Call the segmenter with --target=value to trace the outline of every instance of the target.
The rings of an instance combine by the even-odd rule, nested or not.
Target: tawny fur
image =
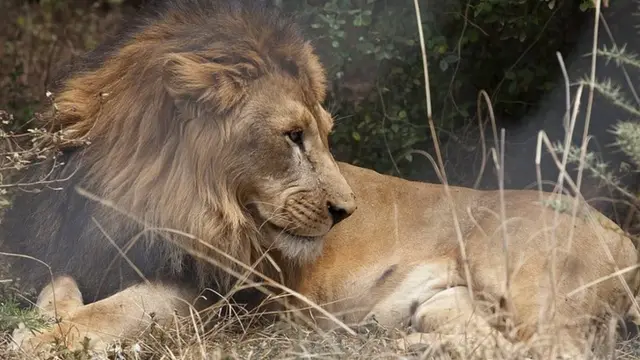
[[[568,358],[584,358],[592,325],[606,325],[611,317],[622,317],[631,309],[640,284],[637,251],[632,242],[617,225],[588,205],[579,202],[575,224],[572,219],[573,198],[535,191],[505,190],[502,201],[500,192],[451,187],[450,191],[470,273],[468,279],[449,200],[442,185],[412,182],[341,163],[339,168],[359,198],[358,209],[353,216],[337,226],[327,236],[322,256],[316,262],[303,266],[296,290],[324,307],[347,324],[373,322],[394,328],[410,324],[419,333],[409,336],[408,343],[420,341],[456,349],[467,359],[500,359],[500,353],[533,347],[543,353],[556,343],[559,353]],[[313,316],[327,327],[337,327],[317,313]],[[505,227],[508,251],[505,257],[503,227]],[[622,269],[628,270],[619,277],[610,275]],[[604,281],[580,289],[599,278]],[[501,201],[505,205],[505,217],[501,215]],[[625,284],[632,293],[626,293]]]

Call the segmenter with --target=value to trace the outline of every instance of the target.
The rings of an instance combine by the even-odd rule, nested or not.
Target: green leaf
[[[591,7],[589,3],[590,2],[582,2],[579,6],[580,11],[586,12],[584,11],[586,11]]]
[[[362,15],[359,14],[355,16],[353,20],[353,25],[357,27],[359,27],[363,26],[363,20]]]
[[[357,142],[359,142],[361,138],[359,133],[354,131],[352,133],[352,138]]]
[[[445,59],[441,59],[439,63],[439,68],[440,68],[442,72],[444,72],[448,69],[449,65],[448,62],[445,61]]]

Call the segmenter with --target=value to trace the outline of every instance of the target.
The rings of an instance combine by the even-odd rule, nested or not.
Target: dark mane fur
[[[22,177],[23,181],[69,179],[46,187],[38,186],[38,192],[18,192],[1,225],[2,251],[30,256],[48,264],[54,274],[70,274],[77,282],[87,302],[98,300],[143,280],[118,252],[119,247],[146,279],[210,287],[224,293],[234,280],[211,265],[196,259],[176,243],[207,253],[207,248],[179,236],[146,229],[142,224],[192,233],[247,263],[256,259],[254,238],[261,235],[235,197],[242,189],[220,179],[222,173],[231,178],[239,176],[238,169],[224,168],[224,159],[235,149],[215,148],[219,139],[199,134],[191,137],[184,133],[184,120],[204,112],[222,119],[242,103],[247,82],[268,73],[279,73],[292,79],[292,86],[298,86],[304,102],[317,103],[324,98],[324,76],[318,62],[293,22],[255,0],[170,0],[151,3],[119,33],[66,68],[55,81],[52,88],[58,109],[56,113],[50,112],[43,126],[66,131],[69,138],[90,140],[90,145],[66,148],[56,161],[65,163],[49,174],[52,163],[28,170]],[[11,257],[12,269],[23,285],[38,291],[50,280],[49,269],[34,260]],[[206,166],[206,158],[193,160],[195,168],[186,161],[195,147],[194,142],[214,148],[222,160]],[[135,217],[138,221],[78,194],[77,187],[104,199]],[[217,137],[225,136],[225,120],[201,125],[217,129]],[[186,102],[193,113],[180,113],[175,106],[175,99]],[[214,190],[203,187],[208,182],[219,184]]]

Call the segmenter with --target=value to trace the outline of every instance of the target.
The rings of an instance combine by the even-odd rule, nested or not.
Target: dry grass
[[[213,331],[204,336],[195,336],[193,331],[183,330],[179,332],[174,329],[151,329],[136,342],[123,344],[113,344],[108,357],[115,359],[281,359],[333,359],[340,358],[381,359],[406,358],[410,357],[397,349],[390,334],[383,329],[368,330],[355,336],[348,335],[338,332],[322,335],[307,328],[280,322],[259,324],[245,331],[232,329]],[[61,348],[52,352],[51,359],[85,359],[89,354],[83,351],[71,353]],[[24,360],[30,359],[20,354],[1,352],[3,359]],[[233,327],[229,322],[219,322],[222,326]],[[4,348],[7,343],[0,343]]]
[[[216,321],[208,328],[202,325],[197,317],[176,322],[174,327],[167,329],[151,327],[135,342],[115,345],[109,357],[115,359],[270,359],[277,358],[292,359],[305,358],[402,359],[425,358],[424,348],[413,352],[400,350],[396,345],[396,339],[402,335],[400,331],[380,328],[374,325],[359,327],[355,336],[342,330],[326,333],[281,319],[260,318],[247,314],[237,317]],[[37,4],[27,4],[19,0],[0,1],[0,10],[7,21],[0,21],[0,42],[8,45],[0,51],[0,109],[26,109],[31,112],[34,106],[45,99],[45,83],[58,65],[66,61],[72,56],[94,46],[110,30],[114,28],[120,15],[119,11],[110,12],[106,16],[95,9],[82,13],[72,7],[52,11]],[[621,359],[640,359],[640,344],[637,340],[618,343],[614,354]],[[0,357],[5,359],[27,360],[26,356],[10,353],[7,349],[9,339],[6,331],[0,338]],[[61,348],[51,359],[88,359],[90,355],[82,351],[71,354]],[[8,306],[0,307],[0,321],[3,317],[30,316]],[[496,132],[494,162],[500,164],[500,151]],[[429,125],[435,135],[431,114],[430,99],[427,97]],[[579,188],[580,178],[576,184],[563,176],[559,180],[560,184],[567,183]],[[442,169],[443,158],[437,153],[436,168]],[[3,291],[4,296],[20,291],[19,285],[17,289]],[[566,166],[566,158],[557,161],[561,167]],[[441,178],[446,185],[446,175],[442,171]],[[545,137],[541,135],[541,148]],[[427,95],[429,90],[427,78]]]

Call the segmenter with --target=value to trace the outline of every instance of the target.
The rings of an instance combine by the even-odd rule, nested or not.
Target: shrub
[[[295,13],[314,41],[327,67],[332,84],[331,101],[338,120],[332,139],[333,148],[338,158],[384,172],[411,177],[413,159],[409,151],[431,143],[427,126],[422,65],[414,5],[412,0],[387,1],[383,0],[274,0],[275,4]],[[461,127],[477,123],[473,120],[478,90],[485,89],[492,97],[494,107],[499,118],[516,119],[528,111],[542,93],[549,90],[560,74],[554,53],[565,47],[579,33],[580,5],[570,1],[540,0],[483,0],[471,2],[452,0],[423,5],[421,14],[429,59],[434,118],[442,141],[446,142],[454,131],[459,133]]]

